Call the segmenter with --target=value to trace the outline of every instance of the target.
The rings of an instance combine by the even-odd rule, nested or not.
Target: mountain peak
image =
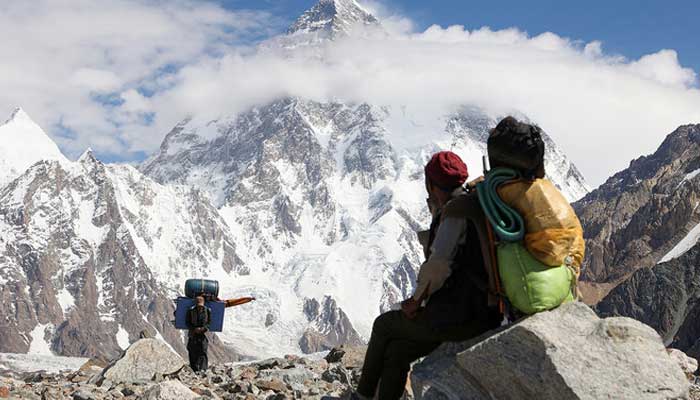
[[[288,30],[289,35],[300,32],[312,33],[317,32],[327,35],[332,39],[340,35],[347,35],[355,25],[369,26],[379,26],[379,22],[374,16],[361,6],[354,0],[320,0],[316,5],[302,14]]]
[[[4,124],[0,124],[0,186],[2,186],[21,174],[33,164],[41,160],[51,160],[66,161],[55,142],[35,123],[23,109],[17,108],[12,113],[9,118]]]
[[[93,162],[97,159],[94,157],[93,150],[89,147],[88,147],[79,158],[78,161],[80,163]]]
[[[16,107],[13,111],[10,116],[10,117],[6,122],[16,121],[23,120],[27,121],[31,121],[31,119],[27,113],[20,107]]]

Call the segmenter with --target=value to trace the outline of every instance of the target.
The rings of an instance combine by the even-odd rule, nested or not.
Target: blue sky
[[[700,34],[697,29],[700,16],[700,1],[694,0],[679,1],[617,0],[562,1],[558,0],[516,1],[412,0],[382,0],[381,3],[411,19],[421,31],[434,23],[442,26],[462,25],[471,30],[487,25],[495,30],[513,27],[517,27],[533,36],[548,31],[576,40],[587,42],[601,40],[606,53],[617,53],[629,58],[638,58],[643,55],[653,53],[661,49],[674,49],[679,53],[680,64],[700,72]],[[221,4],[232,9],[240,8],[265,10],[290,21],[315,4],[316,0],[221,0]]]

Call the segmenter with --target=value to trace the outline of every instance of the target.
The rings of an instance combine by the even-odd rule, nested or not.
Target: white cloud
[[[149,0],[44,0],[30,1],[11,0],[0,3],[0,49],[3,61],[0,65],[0,110],[10,110],[20,105],[55,137],[64,150],[76,157],[87,145],[99,150],[125,155],[131,145],[122,135],[125,116],[120,114],[134,112],[133,107],[145,107],[143,99],[138,100],[133,90],[145,84],[167,86],[167,80],[161,73],[171,66],[185,65],[208,54],[219,53],[243,38],[268,34],[280,22],[265,13],[227,11],[211,3],[188,0],[153,1]],[[113,107],[122,99],[126,102],[122,108]],[[72,131],[64,137],[64,129]]]
[[[39,27],[47,20],[26,20],[20,32],[33,39],[22,47],[38,46],[30,53],[41,60],[54,59],[56,66],[33,66],[28,57],[17,57],[23,62],[0,65],[0,86],[10,88],[0,93],[0,107],[28,99],[24,105],[32,115],[39,112],[43,124],[59,121],[78,132],[78,138],[63,143],[66,148],[90,145],[97,150],[117,149],[121,152],[155,150],[166,132],[186,115],[194,113],[207,117],[225,116],[280,96],[293,95],[321,100],[335,98],[391,105],[404,104],[428,116],[467,102],[497,110],[520,110],[542,125],[567,152],[593,184],[597,184],[637,156],[654,151],[666,134],[682,123],[700,122],[700,92],[694,71],[680,66],[675,52],[666,49],[631,61],[605,52],[601,42],[581,43],[549,33],[531,37],[516,28],[495,31],[485,28],[470,31],[458,26],[444,28],[437,26],[412,34],[410,21],[400,16],[385,16],[390,13],[377,2],[369,5],[388,21],[390,36],[354,37],[323,47],[323,61],[309,48],[297,49],[295,56],[268,48],[264,51],[230,45],[229,31],[260,31],[264,19],[253,14],[235,15],[205,3],[178,1],[163,9],[126,1],[100,12],[89,5],[65,7],[66,27],[77,24],[86,13],[96,22],[72,37],[41,42],[52,29]],[[106,90],[118,86],[118,102],[108,108],[90,98],[88,90]],[[115,19],[133,22],[107,29],[100,27],[120,12],[124,14]],[[183,67],[174,74],[158,74],[158,69],[173,62]],[[145,87],[155,95],[146,98],[134,88]],[[0,19],[0,39],[11,31]],[[7,79],[6,69],[21,79]],[[66,78],[78,75],[80,84]],[[0,9],[6,22],[13,19]],[[89,72],[77,73],[83,67]]]

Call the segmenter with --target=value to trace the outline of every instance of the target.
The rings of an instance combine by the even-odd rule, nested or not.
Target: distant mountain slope
[[[582,221],[587,242],[587,256],[584,263],[583,280],[601,284],[609,288],[619,283],[638,268],[654,266],[662,260],[667,260],[680,249],[673,250],[700,221],[700,125],[686,125],[679,128],[667,137],[655,153],[632,161],[629,168],[614,175],[601,186],[575,204]]]
[[[185,351],[182,335],[170,325],[173,311],[172,299],[185,277],[207,274],[228,278],[244,272],[236,269],[235,248],[225,223],[208,201],[196,190],[162,186],[145,177],[131,166],[104,165],[87,152],[77,161],[43,161],[36,163],[0,191],[0,337],[0,352],[113,357],[143,330],[162,337],[181,353]],[[213,355],[223,356],[223,347],[217,341]]]
[[[696,244],[678,257],[651,268],[643,268],[634,273],[629,279],[617,287],[597,305],[600,314],[604,316],[620,315],[635,318],[655,328],[662,336],[667,345],[687,352],[691,357],[700,358],[700,300],[700,244],[695,236]]]

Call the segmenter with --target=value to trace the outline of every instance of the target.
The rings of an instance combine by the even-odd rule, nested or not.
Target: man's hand
[[[415,318],[420,307],[420,303],[411,297],[401,302],[401,309],[405,316],[409,319],[413,319]]]
[[[194,331],[196,334],[201,334],[206,332],[205,329],[206,328],[199,327],[197,328],[195,328]]]

